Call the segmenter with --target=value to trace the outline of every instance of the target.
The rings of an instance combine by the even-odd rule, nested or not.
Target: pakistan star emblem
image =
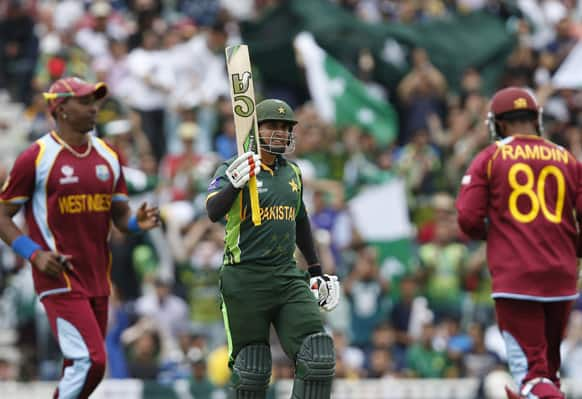
[[[294,181],[296,180],[291,179],[289,182],[290,187],[291,185],[292,192],[297,192],[298,190],[298,186],[296,182]]]
[[[285,113],[285,108],[281,106],[282,107],[280,107],[277,109],[279,114],[284,115]]]

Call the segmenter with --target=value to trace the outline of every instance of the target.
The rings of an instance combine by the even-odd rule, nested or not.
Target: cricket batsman
[[[486,240],[488,265],[492,278],[492,291],[498,323],[507,349],[509,368],[518,387],[517,394],[506,388],[509,399],[564,399],[564,394],[560,390],[560,345],[569,316],[573,300],[577,298],[577,227],[582,215],[582,167],[567,150],[541,137],[542,129],[541,110],[532,94],[520,88],[510,87],[497,92],[491,100],[488,125],[493,136],[500,139],[478,154],[463,177],[457,203],[458,221],[461,228],[470,238]]]
[[[221,270],[220,287],[222,298],[222,309],[229,347],[233,397],[237,399],[264,399],[271,375],[271,356],[269,344],[270,325],[274,326],[285,353],[296,363],[292,399],[329,399],[335,368],[335,354],[332,338],[325,333],[319,307],[331,312],[339,302],[340,287],[337,277],[323,274],[314,246],[310,224],[302,198],[303,190],[301,172],[297,165],[283,157],[294,150],[295,143],[293,128],[297,122],[293,111],[287,103],[276,99],[267,99],[257,105],[257,116],[261,155],[249,152],[223,163],[216,172],[210,184],[206,207],[211,220],[215,222],[226,216],[224,264]],[[252,175],[257,175],[257,183],[260,199],[261,225],[254,226],[250,217],[250,198],[247,183]],[[309,264],[310,281],[296,265],[294,254],[296,244]]]

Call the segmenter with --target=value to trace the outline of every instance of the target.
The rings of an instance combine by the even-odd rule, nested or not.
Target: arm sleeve
[[[228,212],[241,191],[232,186],[226,176],[226,170],[228,165],[225,163],[218,168],[213,178],[208,187],[208,193],[206,201],[206,208],[209,218],[214,222],[221,220]]]
[[[296,219],[296,242],[297,246],[301,251],[305,258],[309,266],[319,264],[319,262],[315,248],[313,237],[309,220],[307,216]]]
[[[296,244],[304,256],[308,265],[309,272],[312,277],[322,274],[321,266],[316,252],[310,223],[303,199],[303,183],[300,171],[298,166],[294,165],[294,169],[300,182],[299,207],[295,221],[296,221]]]
[[[22,152],[16,160],[11,170],[9,175],[5,181],[0,194],[0,201],[15,204],[23,204],[29,200],[33,194],[35,185],[35,169],[36,159],[39,154],[40,146],[35,143]]]
[[[462,231],[468,236],[473,239],[485,239],[487,235],[487,225],[486,220],[488,204],[489,183],[489,179],[487,175],[487,165],[490,159],[488,150],[485,150],[476,157],[463,177],[461,182],[461,186],[456,203],[456,207],[458,212],[458,223]]]

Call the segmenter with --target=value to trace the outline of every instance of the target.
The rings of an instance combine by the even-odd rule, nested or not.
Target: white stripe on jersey
[[[35,186],[32,205],[32,212],[36,223],[46,243],[53,252],[57,250],[54,237],[48,225],[47,198],[46,186],[48,178],[54,163],[63,147],[58,143],[48,134],[38,140],[37,142],[41,148],[36,161],[35,174]]]

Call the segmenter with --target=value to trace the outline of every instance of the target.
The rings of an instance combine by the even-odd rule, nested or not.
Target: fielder
[[[563,148],[542,138],[541,109],[531,95],[523,89],[513,87],[497,91],[491,102],[488,123],[491,133],[499,139],[477,155],[463,178],[457,204],[459,225],[470,238],[487,240],[487,257],[493,283],[492,289],[498,323],[506,344],[509,368],[519,388],[518,394],[507,389],[509,399],[564,399],[560,389],[560,345],[568,319],[573,300],[577,297],[577,227],[582,215],[582,167],[570,153]]]
[[[49,132],[33,143],[18,156],[0,194],[0,238],[31,263],[35,290],[46,311],[51,328],[63,355],[63,373],[53,398],[88,398],[103,378],[106,362],[104,339],[107,327],[111,261],[108,241],[112,224],[125,233],[139,232],[152,229],[159,225],[159,210],[143,204],[134,215],[128,205],[127,189],[118,154],[104,142],[88,133],[94,129],[99,101],[107,95],[107,87],[103,83],[93,84],[73,77],[57,80],[45,94],[51,114],[55,121],[55,130]],[[26,234],[12,220],[13,216],[24,206],[26,221]]]
[[[211,220],[216,222],[226,217],[224,264],[221,271],[220,286],[223,301],[222,308],[228,340],[232,378],[233,397],[237,399],[261,399],[265,397],[271,374],[271,356],[269,344],[270,325],[274,326],[284,350],[296,365],[292,399],[329,399],[335,367],[335,353],[332,339],[324,330],[319,307],[331,312],[338,304],[340,288],[337,277],[323,274],[315,249],[309,221],[302,198],[303,189],[300,168],[283,156],[293,151],[295,142],[293,127],[297,122],[292,109],[283,101],[268,98],[257,105],[257,115],[260,143],[260,155],[248,152],[221,165],[210,184],[206,207]],[[255,227],[250,219],[250,201],[247,183],[252,175],[257,175],[262,224]],[[308,285],[306,273],[297,268],[294,256],[296,244],[309,264],[310,281]]]

